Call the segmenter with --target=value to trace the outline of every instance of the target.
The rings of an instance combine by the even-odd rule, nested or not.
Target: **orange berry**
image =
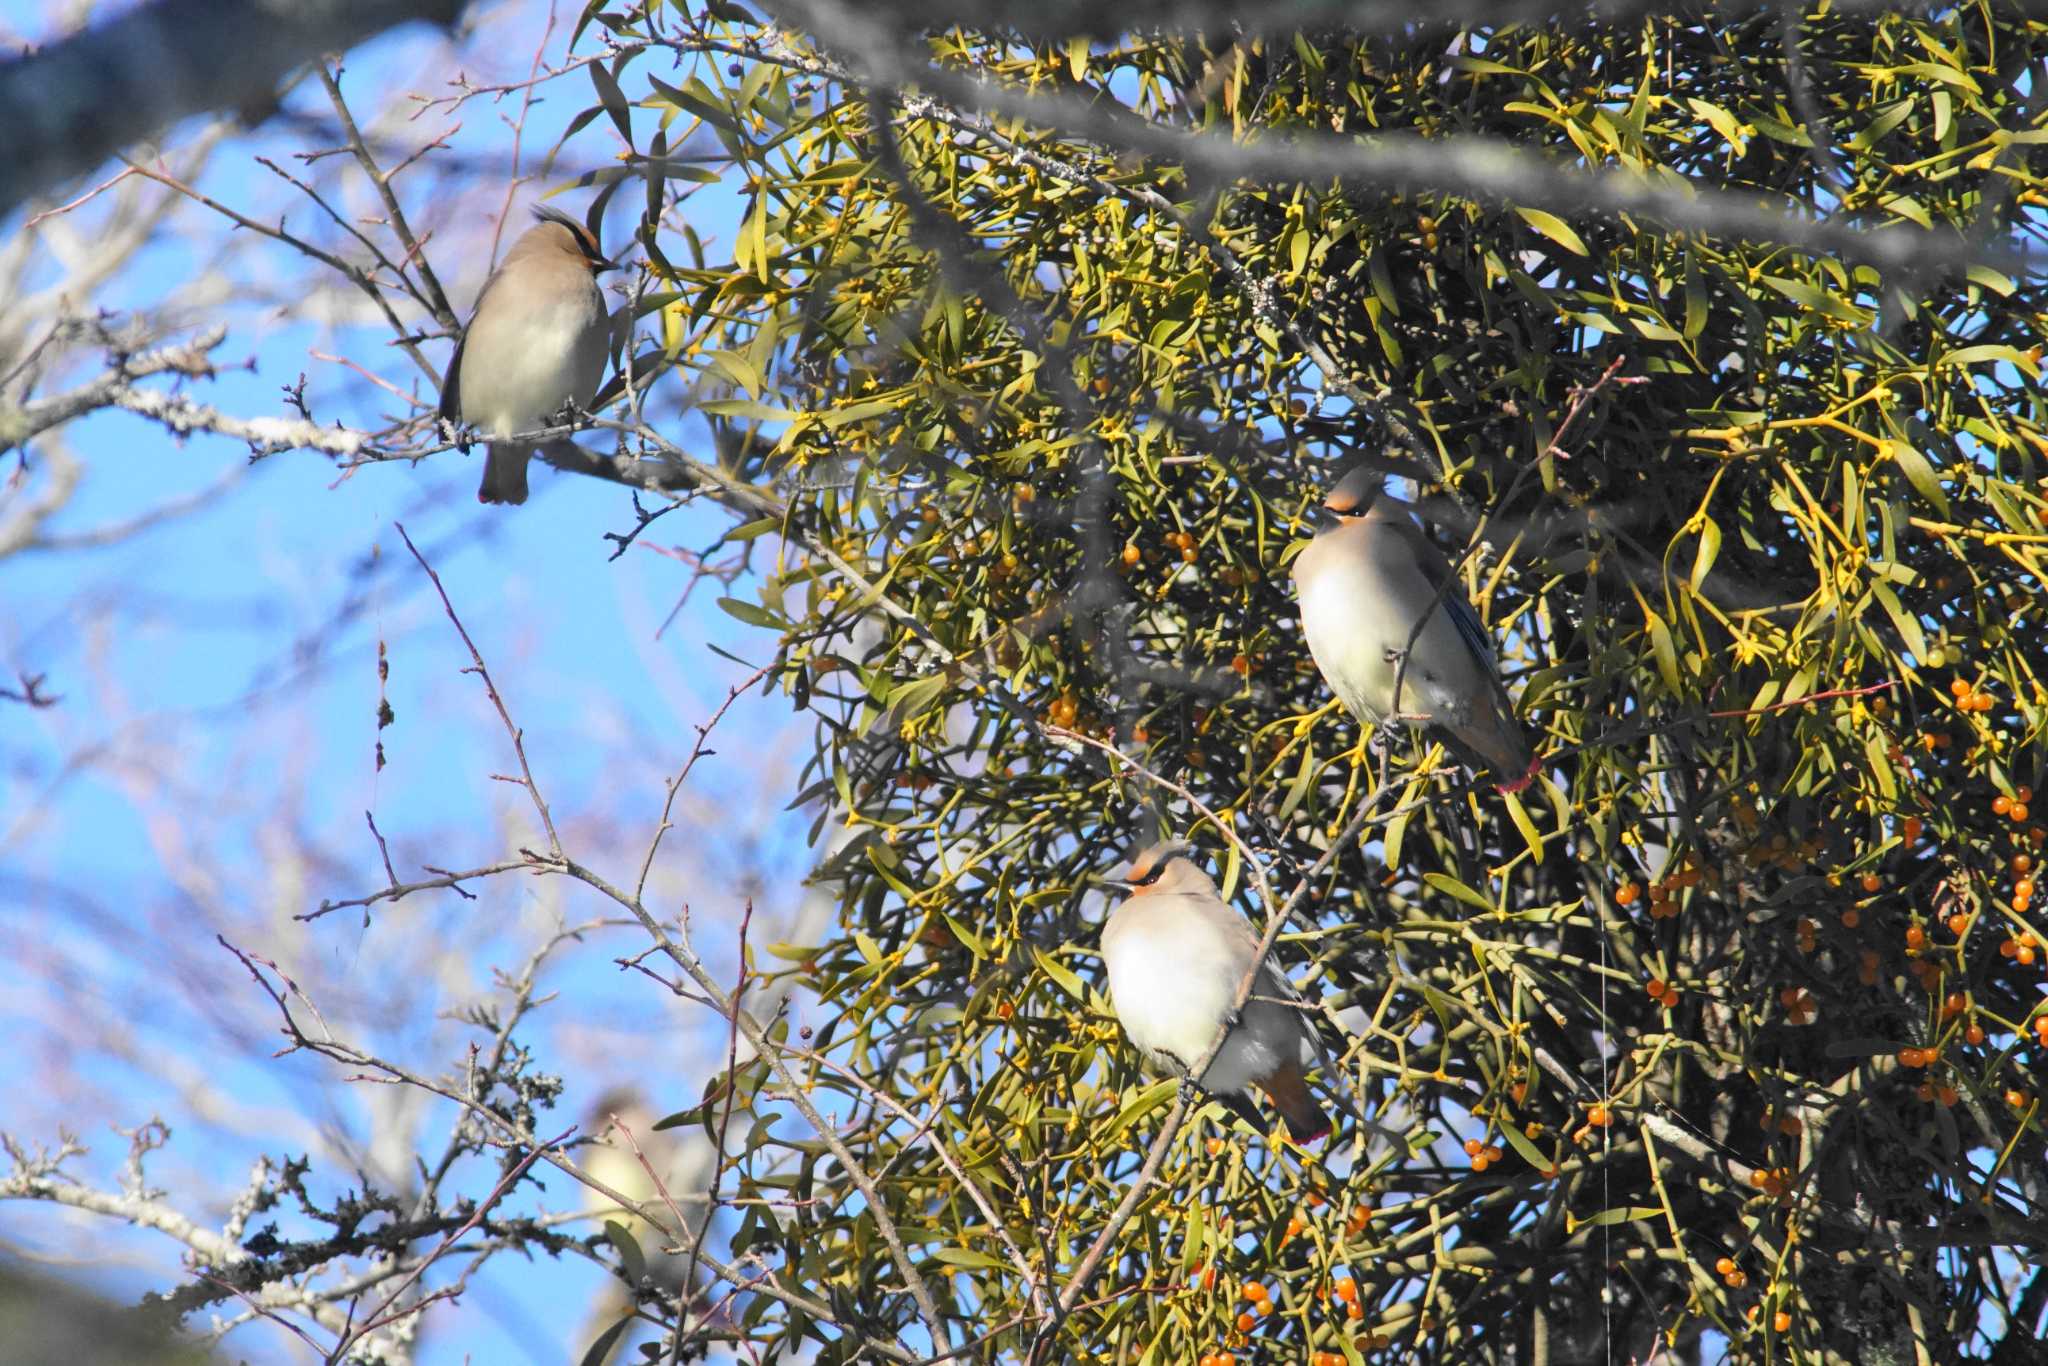
[[[1347,1303],[1355,1302],[1357,1295],[1357,1288],[1355,1279],[1349,1276],[1339,1277],[1335,1284],[1335,1292],[1338,1298]]]
[[[1865,893],[1876,893],[1882,885],[1878,874],[1866,872],[1860,879],[1860,886]]]
[[[2015,876],[2022,876],[2028,873],[2033,868],[2033,861],[2030,856],[2024,853],[2020,853],[2013,856],[2010,862],[2010,869]]]
[[[1252,1303],[1257,1303],[1268,1299],[1269,1293],[1263,1284],[1253,1281],[1244,1283],[1241,1289],[1241,1298]]]
[[[2023,801],[2015,801],[2010,805],[2009,814],[2014,823],[2026,821],[2029,814],[2029,805]]]
[[[1969,695],[1972,691],[1972,685],[1960,678],[1951,680],[1950,689],[1951,695],[1957,699],[1961,699]]]
[[[1860,912],[1852,908],[1843,912],[1840,918],[1841,923],[1845,928],[1854,929],[1860,925]]]
[[[1483,1173],[1491,1164],[1491,1159],[1483,1152],[1472,1157],[1471,1162],[1472,1169],[1476,1173]]]
[[[1616,905],[1627,906],[1635,902],[1640,894],[1638,884],[1632,880],[1623,882],[1614,894]]]
[[[1667,988],[1660,998],[1660,1004],[1667,1010],[1676,1008],[1680,1001],[1680,995],[1676,988]]]
[[[2033,791],[2030,786],[2023,784],[2016,787],[2015,792],[2015,800],[2021,803],[2029,803],[2033,795]]]
[[[1596,1127],[1608,1127],[1612,1121],[1612,1116],[1608,1107],[1604,1104],[1595,1104],[1588,1110],[1587,1119],[1588,1123]]]
[[[1235,1324],[1240,1333],[1250,1333],[1256,1325],[1256,1319],[1251,1313],[1241,1313],[1236,1317]]]
[[[1464,1150],[1468,1156],[1475,1157],[1484,1152],[1484,1144],[1476,1139],[1469,1139],[1464,1141],[1463,1146]]]
[[[1967,913],[1957,912],[1949,917],[1947,922],[1950,932],[1959,938],[1967,933],[1970,923],[1970,917]]]
[[[1790,1331],[1792,1324],[1792,1317],[1789,1312],[1781,1310],[1773,1316],[1773,1329],[1779,1334],[1784,1334]]]
[[[2001,794],[1993,798],[1991,808],[1994,814],[2002,816],[2007,815],[2012,806],[2011,798]]]
[[[1924,930],[1918,925],[1908,927],[1905,934],[1905,943],[1908,950],[1918,950],[1924,947],[1926,943],[1926,935]]]
[[[1736,1264],[1732,1258],[1723,1255],[1715,1264],[1715,1272],[1724,1277],[1732,1275],[1736,1272]]]
[[[1953,1085],[1944,1083],[1936,1088],[1935,1097],[1943,1107],[1952,1107],[1958,1103],[1959,1093]]]
[[[1902,833],[1905,842],[1910,843],[1917,842],[1922,832],[1923,823],[1920,817],[1910,816],[1903,822]]]
[[[1972,1022],[1965,1031],[1965,1038],[1968,1043],[1974,1046],[1982,1045],[1985,1041],[1986,1035],[1981,1025]]]
[[[2025,1108],[2028,1099],[2025,1093],[2016,1089],[2007,1089],[2004,1097],[2007,1104],[2014,1108]]]

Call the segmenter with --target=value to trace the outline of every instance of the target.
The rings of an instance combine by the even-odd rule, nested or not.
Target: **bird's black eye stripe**
[[[1141,875],[1132,877],[1129,881],[1135,886],[1148,886],[1154,883],[1163,875],[1165,861],[1161,861]]]

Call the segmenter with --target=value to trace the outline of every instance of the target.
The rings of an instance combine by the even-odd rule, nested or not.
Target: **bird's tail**
[[[1455,747],[1461,751],[1461,757],[1476,758],[1488,772],[1497,788],[1506,792],[1519,792],[1528,786],[1538,772],[1539,764],[1523,729],[1503,694],[1452,732]]]
[[[1289,1061],[1257,1084],[1266,1094],[1286,1124],[1290,1137],[1297,1143],[1305,1145],[1319,1141],[1330,1133],[1331,1124],[1310,1093],[1298,1063]]]
[[[527,466],[532,451],[530,447],[518,444],[493,442],[489,445],[483,474],[477,495],[479,502],[490,504],[523,504],[528,496]]]

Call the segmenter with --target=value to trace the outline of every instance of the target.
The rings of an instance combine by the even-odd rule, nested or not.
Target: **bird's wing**
[[[438,411],[439,418],[452,423],[459,423],[461,419],[460,385],[459,381],[462,358],[467,335],[467,328],[458,337],[456,345],[444,374]]]
[[[1198,914],[1215,927],[1242,956],[1241,961],[1248,961],[1258,950],[1262,937],[1244,916],[1228,905],[1203,898],[1198,903]],[[1287,978],[1273,954],[1269,952],[1261,966],[1259,977],[1253,984],[1253,993],[1298,1002],[1304,999]]]
[[[1438,594],[1438,600],[1463,641],[1497,684],[1500,680],[1495,644],[1464,592],[1449,561],[1432,540],[1403,511],[1389,514],[1384,523],[1403,537],[1412,550],[1412,558],[1429,591]]]
[[[470,317],[469,325],[461,330],[443,378],[438,417],[457,424],[462,420],[460,393],[460,370],[469,331],[474,327],[493,288],[503,276],[502,263],[487,279],[478,295]]]

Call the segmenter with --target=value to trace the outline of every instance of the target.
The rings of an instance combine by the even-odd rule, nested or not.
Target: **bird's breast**
[[[587,406],[595,394],[607,351],[608,335],[603,300],[593,282],[587,288],[547,293],[547,297],[519,297],[506,292],[492,294],[466,339],[460,381],[466,418],[490,434],[500,436],[540,427],[570,399]]]
[[[1334,693],[1356,717],[1377,721],[1392,715],[1440,716],[1458,709],[1480,666],[1464,645],[1426,576],[1402,553],[1399,537],[1339,533],[1309,548],[1318,557],[1311,572],[1296,571],[1304,635],[1317,666]]]
[[[1248,960],[1239,948],[1214,932],[1196,916],[1173,905],[1175,897],[1155,896],[1141,899],[1120,911],[1105,937],[1104,952],[1113,1006],[1131,1041],[1149,1052],[1170,1054],[1189,1063],[1206,1051],[1232,1004]]]

